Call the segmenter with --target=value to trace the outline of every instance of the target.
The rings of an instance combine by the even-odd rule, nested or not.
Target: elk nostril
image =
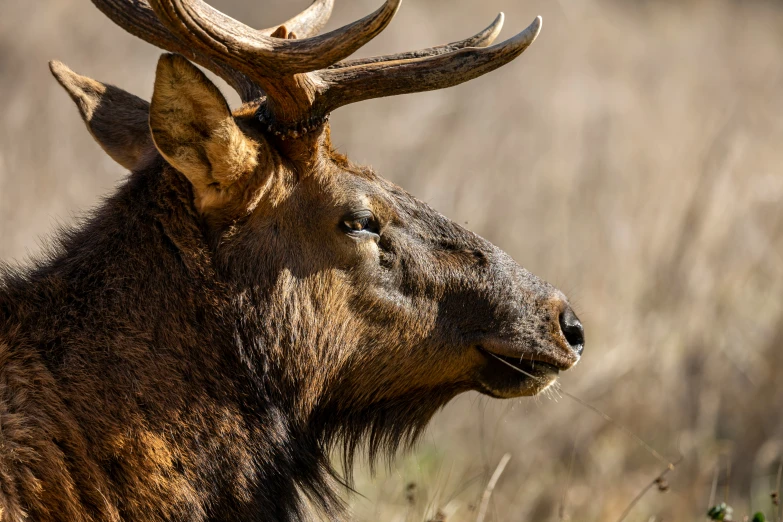
[[[580,321],[571,308],[567,307],[561,314],[559,318],[559,323],[563,334],[566,340],[574,351],[579,355],[581,355],[584,349],[585,338],[584,337],[584,330]]]

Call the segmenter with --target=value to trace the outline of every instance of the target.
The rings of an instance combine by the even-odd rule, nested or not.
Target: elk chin
[[[496,398],[512,398],[534,396],[542,392],[555,383],[560,371],[557,367],[545,362],[526,360],[496,355],[479,346],[477,350],[483,358],[482,365],[478,370],[477,377],[479,384],[478,391],[486,395]]]

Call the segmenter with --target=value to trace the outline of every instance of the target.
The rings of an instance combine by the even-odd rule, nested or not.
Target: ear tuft
[[[255,170],[259,145],[243,133],[236,123],[225,99],[215,85],[196,67],[180,55],[166,54],[159,59],[150,114],[150,126],[156,147],[171,165],[187,177],[193,185],[198,198],[202,203],[219,204],[217,193],[223,193]]]
[[[48,65],[54,77],[67,92],[76,104],[89,131],[105,152],[121,165],[130,170],[136,169],[155,151],[148,125],[149,103],[123,90],[77,74],[59,61],[52,61]]]
[[[77,74],[61,62],[52,60],[49,64],[50,70],[54,77],[67,92],[76,104],[83,118],[87,121],[91,118],[100,103],[100,99],[105,93],[106,87],[101,83],[86,77]]]

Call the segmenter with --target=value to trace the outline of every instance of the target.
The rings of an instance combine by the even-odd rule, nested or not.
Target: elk
[[[333,521],[346,515],[336,487],[344,480],[330,462],[330,452],[341,452],[349,475],[354,455],[391,456],[414,443],[434,413],[459,393],[473,390],[500,399],[539,393],[579,360],[584,346],[583,328],[564,294],[520,267],[506,253],[428,207],[368,168],[354,164],[332,147],[328,117],[338,107],[368,99],[445,88],[483,75],[515,59],[533,42],[541,27],[540,17],[515,37],[493,46],[504,17],[470,39],[438,47],[366,59],[347,58],[389,25],[401,0],[387,0],[378,11],[345,27],[319,35],[332,10],[334,0],[321,0],[279,27],[255,31],[198,0],[93,0],[97,7],[125,30],[167,51],[159,60],[151,103],[51,62],[51,71],[76,103],[90,133],[104,150],[131,173],[117,191],[80,224],[59,234],[57,245],[30,267],[3,267],[0,282],[0,520],[49,522],[305,520],[311,507]],[[232,112],[220,91],[194,63],[216,73],[241,95],[242,105]]]

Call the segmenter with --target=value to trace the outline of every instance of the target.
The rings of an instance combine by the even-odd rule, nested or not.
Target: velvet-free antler
[[[468,81],[500,67],[520,55],[535,39],[541,28],[540,17],[521,33],[498,45],[491,45],[500,32],[503,22],[502,14],[485,30],[466,40],[432,48],[392,55],[354,60],[346,59],[386,28],[399,8],[401,0],[387,0],[380,9],[360,20],[325,34],[318,34],[330,17],[334,0],[316,0],[307,10],[276,28],[257,30],[227,16],[200,0],[92,0],[96,5],[116,23],[131,33],[163,49],[179,53],[221,76],[237,91],[244,102],[265,98],[259,114],[273,132],[295,138],[321,124],[331,111],[345,105],[369,99],[446,88]]]

